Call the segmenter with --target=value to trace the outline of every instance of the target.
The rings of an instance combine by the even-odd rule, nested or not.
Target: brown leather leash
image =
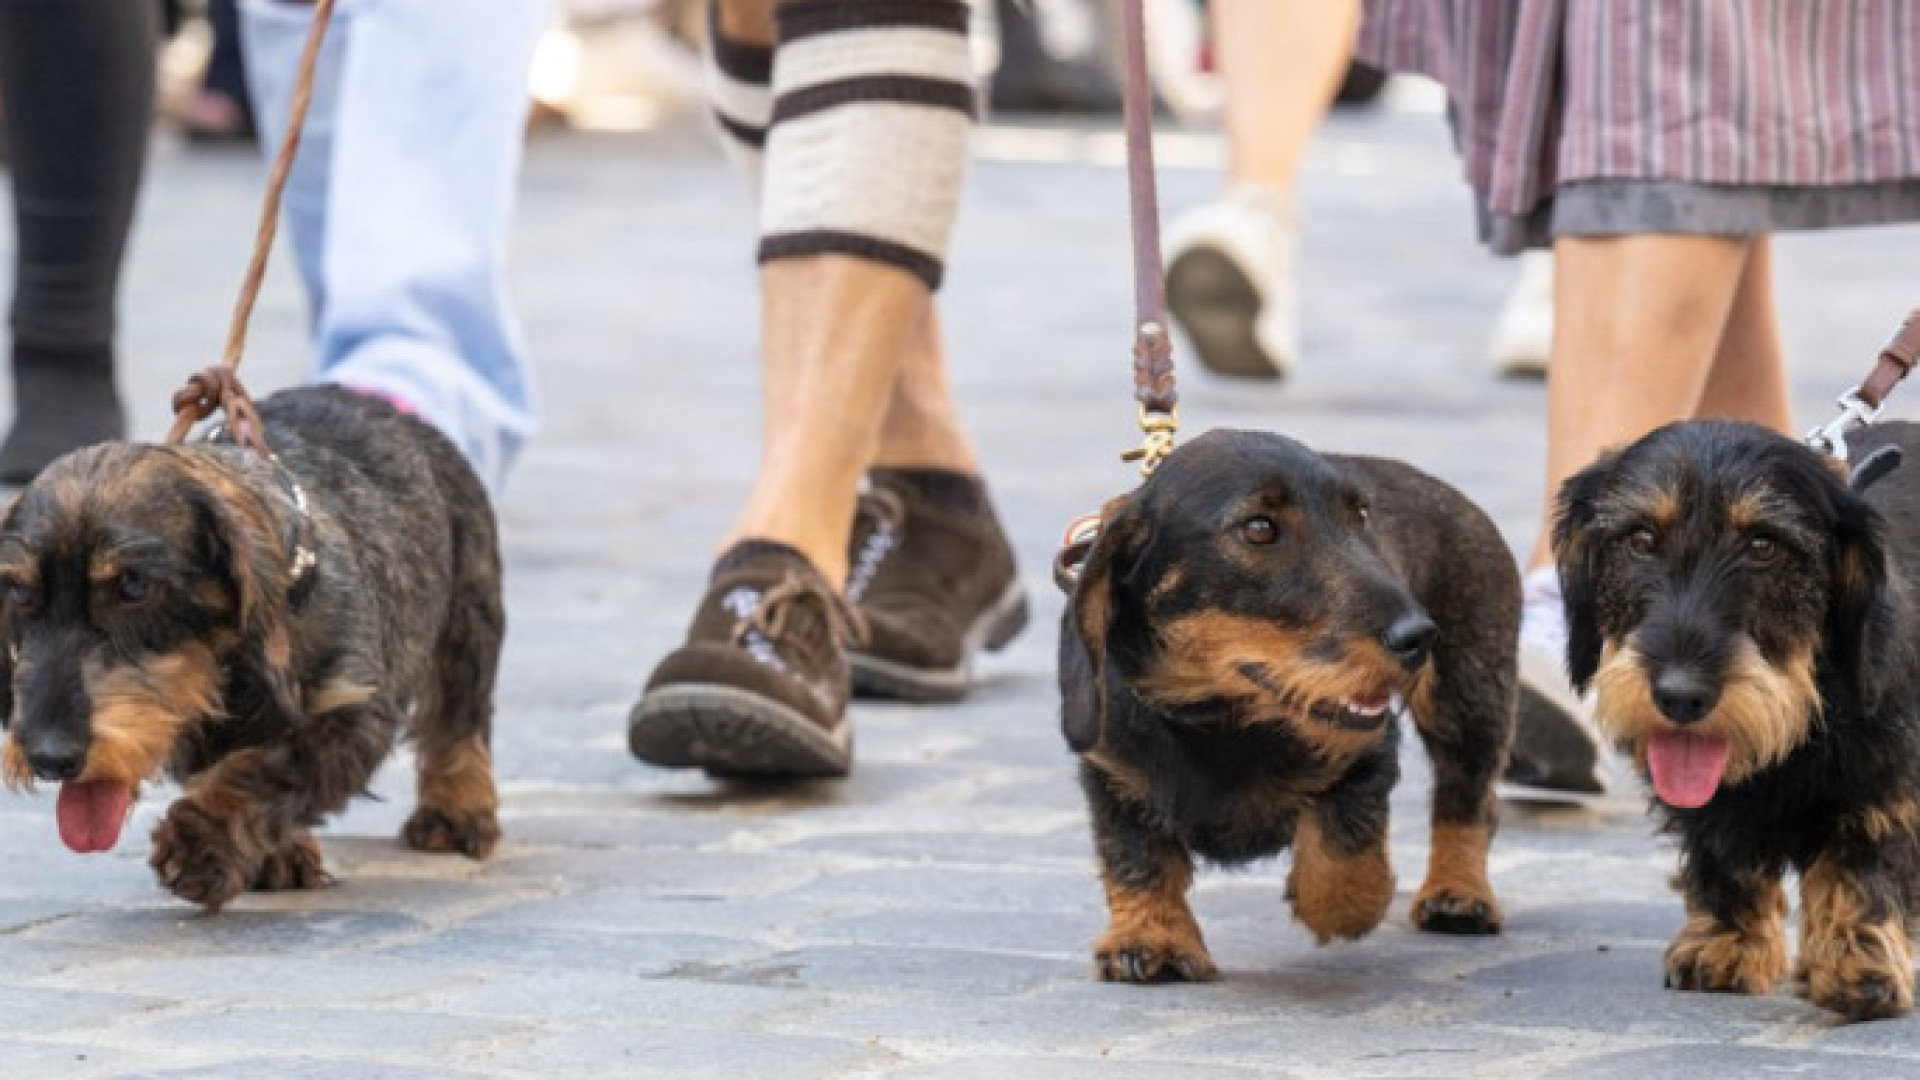
[[[1848,433],[1872,423],[1883,409],[1886,397],[1920,363],[1920,308],[1910,312],[1899,330],[1879,354],[1872,369],[1864,381],[1837,399],[1840,415],[1808,432],[1804,442],[1811,448],[1829,454],[1842,463],[1849,462],[1849,449],[1845,440]]]
[[[316,0],[312,20],[298,70],[288,124],[269,175],[249,267],[243,280],[228,333],[222,362],[193,374],[171,400],[175,418],[165,443],[182,444],[194,425],[223,409],[227,428],[235,442],[271,459],[273,455],[254,403],[236,374],[244,353],[250,322],[264,279],[276,235],[283,195],[296,157],[311,102],[318,58],[335,6],[335,0]]]
[[[1132,365],[1140,444],[1122,453],[1122,460],[1139,462],[1142,476],[1150,475],[1173,450],[1178,429],[1178,394],[1168,321],[1161,248],[1153,139],[1153,94],[1149,75],[1143,0],[1127,0],[1123,5],[1124,57],[1123,99],[1135,299],[1135,323]],[[1071,594],[1078,580],[1079,569],[1097,538],[1104,517],[1098,512],[1081,516],[1070,523],[1054,565],[1054,578],[1061,589]]]

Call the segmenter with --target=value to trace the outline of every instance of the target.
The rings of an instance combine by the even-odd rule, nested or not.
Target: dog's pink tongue
[[[57,801],[56,816],[61,840],[75,853],[109,852],[117,842],[125,822],[132,799],[132,791],[128,786],[112,781],[69,781],[62,785]]]
[[[1697,808],[1709,802],[1717,789],[1729,757],[1729,744],[1725,737],[1668,731],[1652,736],[1647,748],[1647,759],[1655,791],[1661,800],[1676,808]]]

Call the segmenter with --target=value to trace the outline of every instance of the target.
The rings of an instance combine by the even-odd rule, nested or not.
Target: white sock
[[[1557,570],[1551,566],[1529,571],[1523,579],[1523,601],[1520,638],[1523,647],[1530,647],[1548,654],[1558,663],[1564,663],[1568,641],[1562,593]]]
[[[978,96],[967,34],[970,16],[965,0],[802,0],[776,9],[780,40],[772,72],[774,102],[767,141],[761,224],[760,261],[828,254],[850,255],[899,267],[937,288],[960,197]]]

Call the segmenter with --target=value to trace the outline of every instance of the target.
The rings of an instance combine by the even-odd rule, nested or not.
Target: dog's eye
[[[1779,544],[1775,541],[1766,537],[1753,537],[1748,542],[1746,551],[1748,560],[1759,565],[1765,565],[1774,562],[1780,553]]]
[[[1656,537],[1651,529],[1642,528],[1635,530],[1626,537],[1626,545],[1631,554],[1637,557],[1645,558],[1653,555],[1656,548]]]
[[[1256,516],[1246,520],[1240,527],[1241,534],[1248,543],[1261,546],[1273,544],[1277,538],[1278,530],[1272,519],[1262,516]]]
[[[28,583],[16,580],[11,580],[5,583],[5,595],[7,603],[18,611],[29,612],[34,608],[38,598],[36,590]]]
[[[1361,502],[1355,504],[1354,510],[1359,526],[1364,529],[1370,526],[1371,518],[1371,512],[1368,504]]]
[[[150,579],[146,575],[135,569],[125,569],[120,572],[116,580],[117,593],[122,601],[130,604],[139,603],[149,595],[151,587]]]

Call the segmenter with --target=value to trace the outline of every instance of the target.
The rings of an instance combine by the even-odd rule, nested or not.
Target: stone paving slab
[[[1103,919],[1079,795],[1056,729],[1051,652],[1059,605],[1044,572],[1060,523],[1130,482],[1112,454],[1129,441],[1127,257],[1117,139],[1108,131],[1002,126],[984,132],[944,301],[962,404],[976,429],[1036,604],[1036,628],[986,666],[981,692],[961,708],[859,707],[859,771],[847,783],[758,790],[638,767],[624,752],[623,715],[649,664],[676,641],[756,456],[757,404],[750,215],[695,123],[624,138],[540,137],[530,155],[514,278],[544,375],[548,421],[503,504],[511,620],[498,730],[507,842],[487,867],[404,852],[392,839],[410,806],[410,761],[396,760],[324,840],[339,886],[317,894],[249,898],[209,920],[159,894],[143,861],[166,791],[144,800],[121,852],[80,860],[58,846],[48,798],[0,798],[0,1075],[10,1080],[285,1078],[292,1080],[525,1080],[554,1077],[844,1077],[880,1080],[1232,1080],[1251,1077],[1711,1077],[1920,1075],[1920,1021],[1845,1027],[1785,993],[1758,999],[1681,995],[1660,989],[1659,956],[1681,913],[1666,884],[1674,860],[1634,803],[1584,812],[1509,812],[1492,864],[1510,921],[1499,939],[1461,940],[1416,933],[1404,915],[1424,862],[1427,767],[1411,746],[1392,833],[1401,891],[1389,922],[1364,942],[1319,948],[1286,914],[1283,863],[1202,876],[1194,903],[1224,974],[1213,986],[1115,987],[1092,982],[1086,952]],[[1393,111],[1338,117],[1314,148],[1302,189],[1306,361],[1283,387],[1184,380],[1187,425],[1275,428],[1326,448],[1401,455],[1454,482],[1487,507],[1516,548],[1532,541],[1543,436],[1541,388],[1489,379],[1476,357],[1513,269],[1474,247],[1466,191],[1437,114]],[[129,270],[126,389],[142,432],[158,434],[172,385],[215,353],[244,252],[260,168],[248,155],[192,155],[164,145],[156,159]],[[1821,417],[1920,291],[1920,244],[1831,234],[1781,240],[1782,301],[1802,422]],[[261,389],[299,378],[304,311],[283,263],[264,298],[249,379]],[[1168,205],[1194,204],[1217,186],[1220,145],[1210,134],[1171,133],[1162,144]],[[1920,416],[1920,394],[1894,410]]]

